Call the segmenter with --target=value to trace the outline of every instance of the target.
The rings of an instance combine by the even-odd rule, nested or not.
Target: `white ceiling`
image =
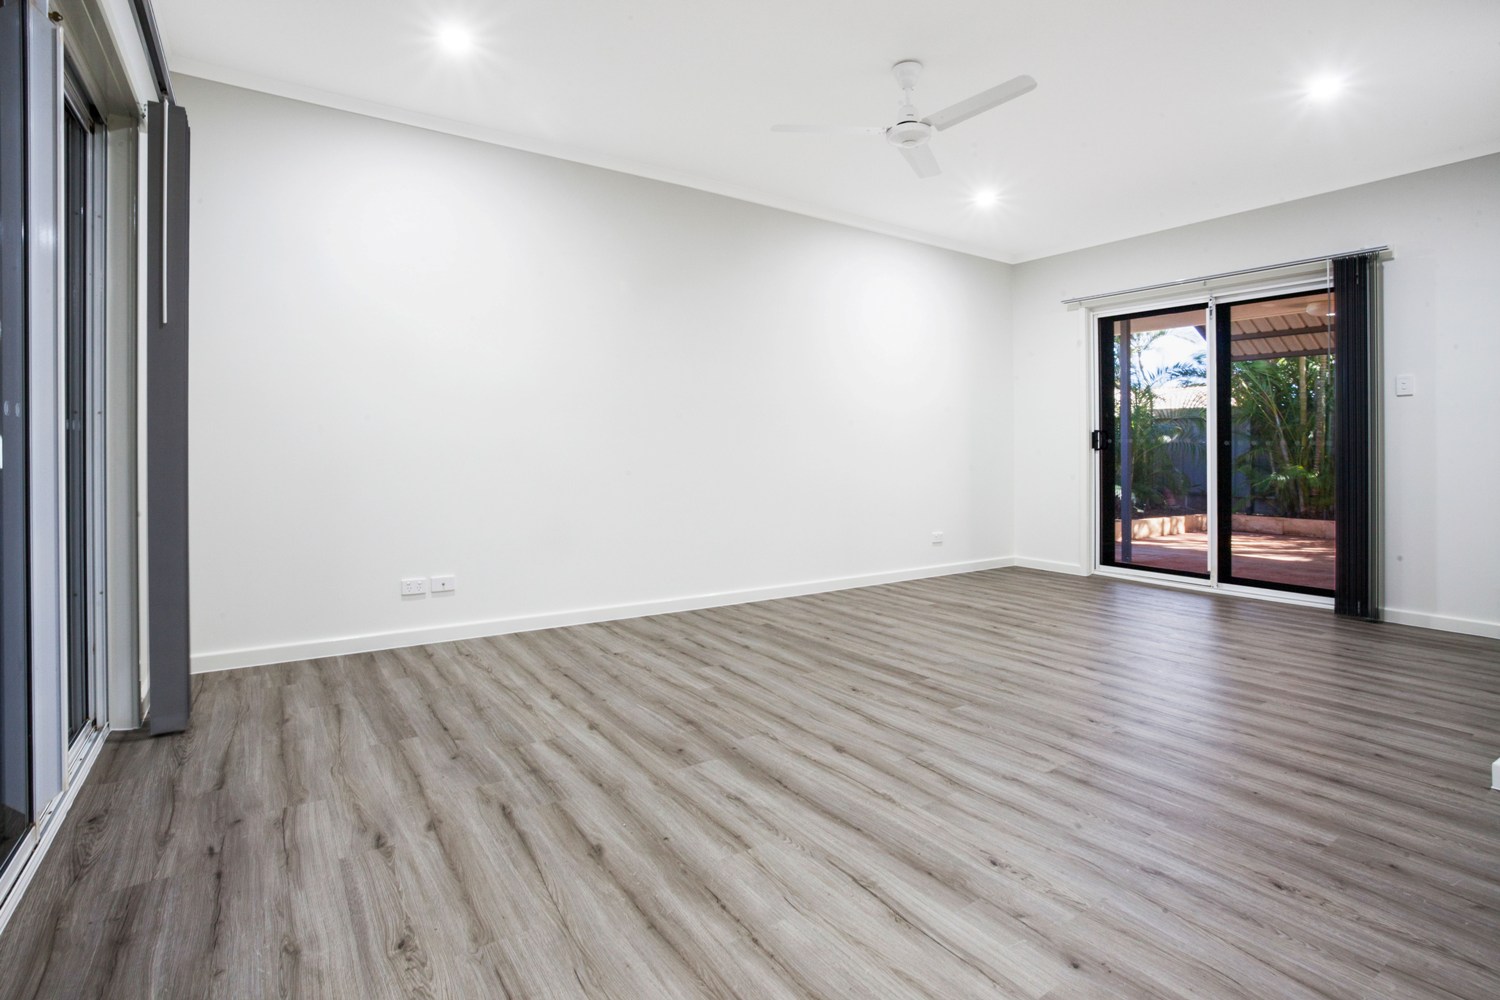
[[[254,0],[153,0],[173,70],[482,137],[1015,262],[1302,197],[1500,150],[1500,4],[1492,0],[926,0]],[[924,115],[1023,72],[1039,80],[1037,91],[933,138],[943,175],[920,181],[882,138],[772,134],[778,121],[889,125],[900,102],[888,67],[904,57],[927,64],[916,97]],[[471,25],[479,47],[464,59],[444,55],[433,38],[440,23]],[[1340,99],[1318,104],[1302,93],[1307,79],[1332,72],[1348,81]],[[969,199],[983,186],[1001,192],[999,207],[982,212]]]

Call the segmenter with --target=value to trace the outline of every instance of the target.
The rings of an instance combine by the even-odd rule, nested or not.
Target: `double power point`
[[[447,574],[445,575],[435,575],[430,578],[424,577],[403,578],[400,582],[400,592],[402,597],[423,596],[430,591],[435,594],[446,593],[453,593],[456,589],[456,575]]]

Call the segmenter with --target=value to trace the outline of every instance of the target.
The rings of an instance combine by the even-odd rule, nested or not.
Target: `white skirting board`
[[[458,640],[696,610],[1015,566],[1013,557],[1000,557],[857,576],[804,582],[747,590],[708,594],[623,605],[564,611],[539,615],[461,623],[426,628],[321,639],[271,646],[200,653],[192,656],[192,672],[199,673],[368,652]]]
[[[1394,608],[1383,608],[1381,612],[1382,620],[1393,623],[1492,638],[1500,638],[1500,622],[1470,619],[1403,610]]]
[[[1089,576],[1091,572],[1080,564],[1049,560],[1036,559],[1024,557],[1017,557],[1013,564],[1019,567],[1076,576]]]
[[[1500,639],[1500,622],[1443,615],[1387,607],[1381,609],[1381,620],[1386,622],[1483,637]],[[1123,577],[1158,586],[1174,586],[1206,592],[1234,594],[1287,603],[1323,605],[1328,599],[1308,599],[1301,595],[1248,587],[1216,590],[1201,582],[1185,580],[1162,574],[1159,579],[1151,579],[1141,573]],[[1092,575],[1115,576],[1111,571],[1094,571],[1075,564],[1017,556],[1012,563],[1017,567],[1084,576]]]

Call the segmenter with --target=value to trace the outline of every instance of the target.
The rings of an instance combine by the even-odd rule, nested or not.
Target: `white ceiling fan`
[[[887,127],[872,127],[784,124],[773,126],[773,131],[784,132],[847,135],[883,135],[902,155],[920,178],[930,178],[942,172],[928,141],[934,132],[944,130],[1036,89],[1037,82],[1029,75],[1022,75],[960,101],[929,116],[921,117],[914,106],[912,94],[923,64],[915,60],[903,60],[892,66],[892,72],[903,92],[903,98],[896,123]]]

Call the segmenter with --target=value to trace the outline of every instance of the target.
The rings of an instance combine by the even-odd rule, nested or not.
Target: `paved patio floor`
[[[1232,539],[1232,573],[1236,579],[1332,590],[1334,585],[1336,540],[1237,532]],[[1208,535],[1202,531],[1133,541],[1132,565],[1196,573],[1207,573]],[[1121,544],[1116,542],[1116,560],[1121,559]]]

